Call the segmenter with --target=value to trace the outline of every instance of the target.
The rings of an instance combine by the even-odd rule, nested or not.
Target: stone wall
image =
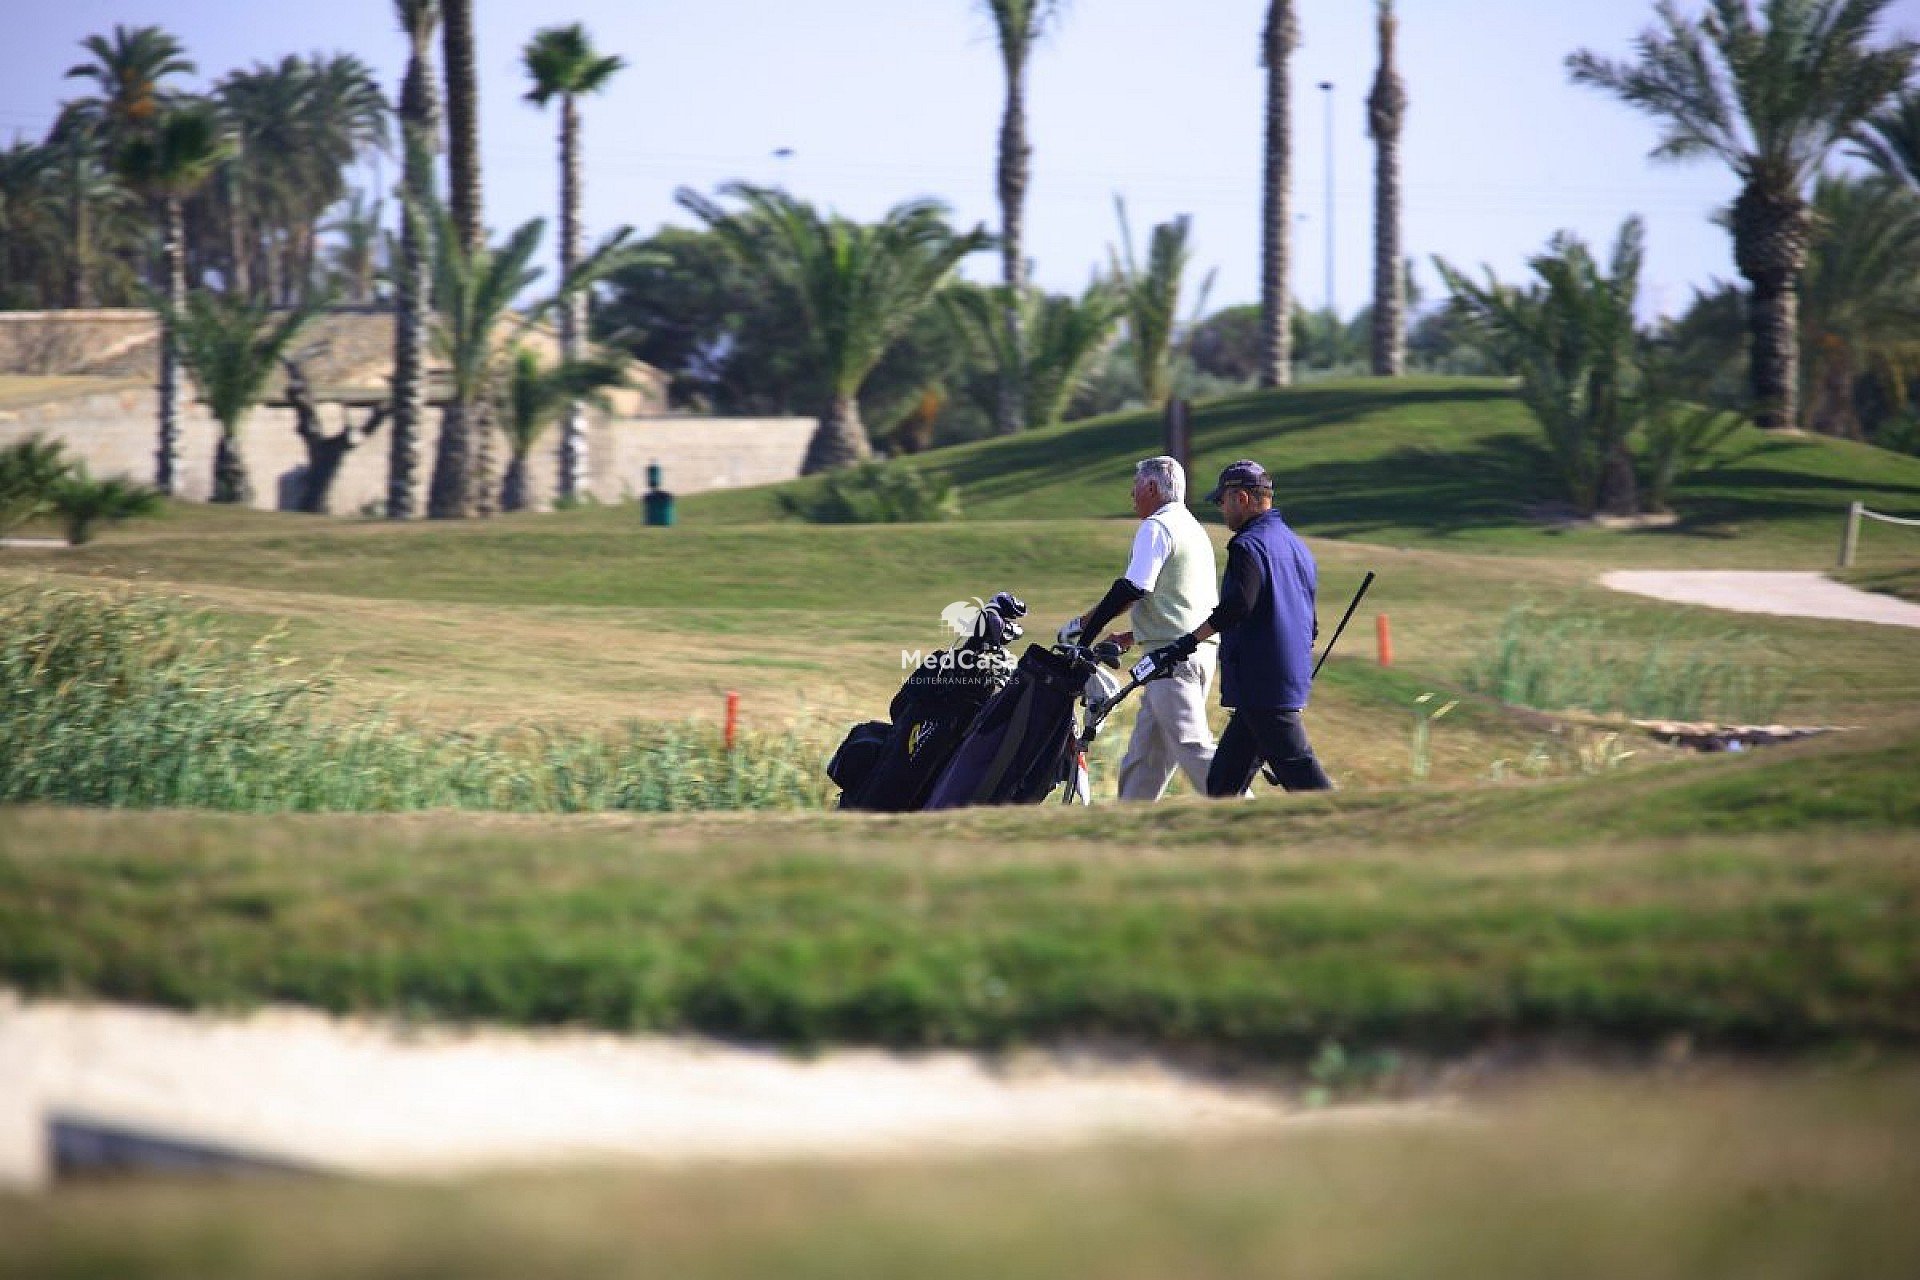
[[[599,501],[614,502],[646,491],[646,466],[656,461],[663,467],[665,487],[676,494],[776,482],[797,476],[815,421],[801,418],[726,419],[667,415],[594,420],[589,429],[589,491]],[[36,433],[61,442],[97,476],[122,474],[149,484],[154,474],[157,433],[156,395],[150,388],[95,392],[0,410],[0,448]],[[256,408],[243,427],[242,450],[254,487],[254,505],[266,510],[293,506],[307,455],[288,408]],[[385,426],[345,459],[330,498],[333,513],[350,515],[385,502],[390,434]],[[182,409],[182,498],[208,499],[218,426],[197,402],[187,401]],[[533,490],[545,506],[554,494],[558,426],[549,429],[532,458]],[[432,412],[421,450],[420,505],[431,470],[439,414]],[[324,428],[339,431],[346,411],[359,420],[367,411],[323,408]],[[507,462],[504,439],[496,450],[501,473]]]

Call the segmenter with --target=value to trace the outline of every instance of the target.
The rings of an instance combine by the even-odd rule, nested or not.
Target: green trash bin
[[[644,524],[651,527],[670,527],[676,523],[676,506],[674,496],[663,489],[663,471],[659,462],[651,462],[647,468],[646,475],[648,490],[643,496]]]

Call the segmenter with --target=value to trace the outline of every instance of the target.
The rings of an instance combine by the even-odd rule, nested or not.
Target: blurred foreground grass
[[[1078,1280],[1223,1280],[1259,1277],[1458,1280],[1911,1279],[1920,1264],[1920,1073],[1907,1063],[1863,1070],[1816,1068],[1558,1080],[1426,1118],[1346,1118],[1333,1111],[1276,1134],[1224,1142],[1121,1145],[967,1160],[908,1158],[842,1164],[584,1171],[429,1185],[342,1183],[81,1186],[40,1197],[0,1198],[0,1277],[322,1278],[351,1277],[717,1277],[823,1280],[860,1276]]]

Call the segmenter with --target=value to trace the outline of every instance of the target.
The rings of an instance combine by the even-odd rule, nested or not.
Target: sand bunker
[[[244,1017],[208,1016],[112,1005],[25,1001],[0,992],[0,1184],[37,1185],[49,1177],[48,1121],[65,1116],[331,1170],[384,1175],[448,1173],[495,1166],[594,1160],[760,1159],[1028,1146],[1104,1137],[1238,1131],[1300,1120],[1302,1114],[1272,1094],[1200,1080],[1152,1063],[1118,1063],[1092,1055],[1025,1053],[1004,1060],[969,1054],[836,1051],[808,1059],[684,1037],[634,1037],[579,1031],[424,1028],[275,1007]],[[1344,1118],[1363,1118],[1372,1108],[1343,1108]]]

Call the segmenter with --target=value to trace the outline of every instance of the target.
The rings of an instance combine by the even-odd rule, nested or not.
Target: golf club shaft
[[[1321,667],[1327,659],[1375,578],[1374,571],[1368,571],[1324,651],[1314,667],[1311,679],[1316,678]]]

